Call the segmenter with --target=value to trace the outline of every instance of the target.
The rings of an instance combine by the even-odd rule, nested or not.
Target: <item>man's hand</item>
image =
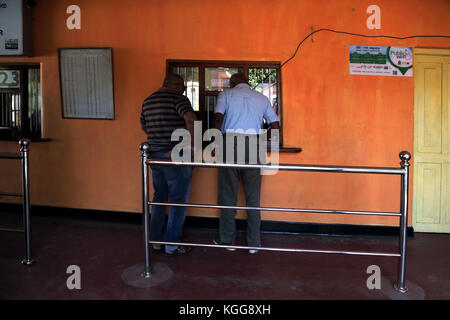
[[[196,114],[192,111],[188,111],[183,115],[183,119],[185,120],[187,130],[188,130],[191,136],[191,141],[192,147],[194,144],[194,139],[195,141],[194,132],[194,123],[197,119],[197,118]]]
[[[278,129],[279,131],[280,127],[280,122],[278,121],[276,121],[269,124],[269,126],[270,128],[267,134],[268,139],[270,140],[271,138],[271,130],[274,129]]]
[[[224,114],[220,113],[215,113],[214,116],[213,125],[215,129],[220,130],[221,130],[224,117]]]
[[[191,138],[191,144],[190,148],[191,154],[191,162],[194,162],[194,157],[196,150],[194,147],[195,136],[194,129],[194,125],[196,120],[197,122],[197,117],[195,113],[193,111],[189,111],[185,113],[183,117],[185,121],[187,130],[188,130]]]

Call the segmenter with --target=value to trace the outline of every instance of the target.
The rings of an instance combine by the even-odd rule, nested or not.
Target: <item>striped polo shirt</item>
[[[186,124],[183,118],[184,114],[189,111],[193,111],[190,101],[187,97],[172,90],[164,88],[160,88],[144,100],[141,113],[140,122],[145,125],[151,152],[169,152],[179,141],[171,142],[171,136],[173,131],[180,128],[186,129]]]

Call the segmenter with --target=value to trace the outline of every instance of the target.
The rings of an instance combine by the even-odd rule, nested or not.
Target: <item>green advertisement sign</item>
[[[350,74],[359,75],[371,75],[394,76],[404,76],[411,77],[413,74],[413,51],[411,47],[396,47],[374,46],[357,46],[351,45],[349,51],[349,56]]]

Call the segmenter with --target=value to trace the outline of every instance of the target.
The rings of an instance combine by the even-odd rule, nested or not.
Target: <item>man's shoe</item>
[[[151,251],[154,253],[159,253],[163,252],[163,250],[162,245],[153,244],[151,248]]]
[[[255,254],[258,253],[258,249],[249,249],[249,253],[251,254]],[[249,247],[254,247],[252,248],[259,247],[260,247],[260,245],[249,245]]]
[[[234,243],[225,243],[216,238],[216,239],[213,240],[213,243],[217,245],[234,245]],[[234,248],[226,248],[226,250],[231,251],[236,251],[236,249]]]
[[[193,248],[191,247],[183,246],[179,246],[178,248],[172,251],[165,251],[165,256],[172,257],[183,255],[188,253],[192,251]]]

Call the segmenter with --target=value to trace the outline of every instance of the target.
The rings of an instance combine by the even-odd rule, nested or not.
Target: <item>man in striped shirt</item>
[[[194,141],[194,122],[197,118],[188,99],[182,94],[186,89],[183,78],[175,74],[168,74],[164,80],[163,86],[144,100],[140,120],[143,129],[147,134],[150,147],[150,158],[165,159],[171,160],[171,150],[178,142],[171,141],[172,132],[177,129],[184,128],[190,132],[192,141]],[[193,167],[164,166],[151,164],[152,176],[154,191],[153,202],[167,202],[169,198],[172,203],[187,203],[189,198],[190,186]],[[180,242],[186,211],[186,207],[170,207],[167,224],[165,227],[165,218],[166,206],[153,205],[151,211],[150,234],[153,241]],[[165,245],[166,255],[175,256],[188,253],[192,248],[172,245]],[[153,245],[153,251],[162,251],[162,245]]]

